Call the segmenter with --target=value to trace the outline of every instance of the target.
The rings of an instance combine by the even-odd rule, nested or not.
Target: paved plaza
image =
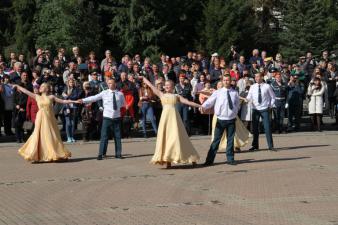
[[[265,137],[261,135],[261,150],[253,153],[245,151],[250,147],[244,148],[241,154],[235,154],[239,164],[235,166],[224,164],[225,155],[223,150],[217,156],[215,165],[205,168],[200,166],[193,168],[189,165],[180,165],[168,170],[149,164],[155,145],[155,138],[145,139],[125,139],[123,143],[124,160],[118,160],[113,157],[114,143],[110,143],[108,150],[109,158],[97,162],[98,142],[69,144],[67,148],[72,151],[73,156],[68,162],[33,164],[26,162],[17,154],[18,144],[4,142],[0,146],[0,224],[53,224],[76,224],[159,225],[165,224],[232,225],[338,225],[338,132],[334,131],[275,135],[274,142],[279,151],[275,152],[266,151]],[[210,136],[193,136],[191,140],[201,156],[201,163],[203,163],[210,143]]]

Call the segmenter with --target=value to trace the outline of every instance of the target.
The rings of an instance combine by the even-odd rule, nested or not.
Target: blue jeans
[[[74,138],[75,124],[75,119],[77,110],[75,109],[70,109],[70,113],[65,115],[66,130],[67,138]]]
[[[213,163],[222,137],[224,132],[225,130],[227,134],[227,142],[226,153],[227,161],[230,162],[234,160],[234,146],[235,126],[235,119],[231,120],[221,120],[217,119],[214,135],[214,138],[209,150],[206,160],[206,163],[210,164]]]
[[[189,106],[179,103],[176,106],[176,108],[178,111],[181,117],[185,127],[188,134],[190,134],[190,128],[189,111]]]
[[[273,142],[271,129],[271,125],[269,111],[268,109],[264,110],[259,110],[253,109],[252,111],[252,115],[253,135],[253,139],[252,146],[258,149],[259,147],[259,139],[258,141],[259,135],[259,120],[261,116],[262,118],[263,124],[266,137],[268,145],[268,148],[273,148]]]
[[[152,105],[148,102],[142,102],[142,108],[141,106],[142,115],[143,129],[143,133],[146,134],[146,120],[147,116],[149,118],[155,133],[156,135],[157,133],[157,129],[156,122],[154,117],[154,113]]]
[[[282,131],[283,129],[283,125],[285,114],[285,104],[286,104],[285,100],[276,100],[275,104],[276,106],[277,107],[273,109],[275,130]]]
[[[298,130],[300,126],[301,112],[302,104],[304,103],[300,102],[297,104],[289,104],[288,113],[288,128],[290,129],[294,126],[295,126],[295,130]]]
[[[106,155],[108,144],[109,134],[107,133],[112,131],[114,135],[115,149],[115,157],[121,157],[122,150],[121,137],[121,118],[118,118],[112,119],[104,117],[103,119],[101,131],[100,145],[99,150],[99,156]]]

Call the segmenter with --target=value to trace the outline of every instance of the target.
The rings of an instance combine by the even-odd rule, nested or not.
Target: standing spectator
[[[304,88],[304,84],[299,81],[298,76],[299,75],[292,75],[291,77],[290,75],[290,80],[287,87],[287,96],[288,116],[288,127],[287,132],[294,130],[294,131],[298,131],[300,126],[300,122],[302,111]]]
[[[257,49],[255,49],[252,51],[252,55],[249,61],[251,63],[249,64],[255,63],[259,66],[263,65],[263,61],[261,57],[259,55],[259,50]]]
[[[105,57],[101,62],[100,68],[102,73],[106,72],[105,71],[104,69],[107,64],[110,59],[113,64],[116,64],[113,59],[112,54],[111,56],[111,52],[110,50],[106,50],[105,53]]]
[[[243,76],[243,71],[246,69],[248,69],[248,67],[245,63],[245,58],[244,56],[240,56],[239,63],[237,65],[238,70],[241,78],[242,74]],[[239,79],[238,77],[237,81]]]
[[[26,118],[26,110],[27,100],[27,96],[18,89],[14,92],[14,96],[13,101],[15,106],[14,115],[14,122],[16,137],[18,143],[22,143],[23,141],[24,135],[23,124]],[[20,86],[27,88],[26,86],[27,84],[26,82],[22,82],[21,81]]]
[[[283,132],[284,131],[284,127],[283,123],[285,115],[285,108],[287,96],[287,86],[282,80],[282,78],[280,72],[275,73],[275,78],[273,82],[272,80],[271,86],[276,96],[275,105],[277,107],[273,108],[274,122],[273,120],[274,125],[274,129],[279,133]]]
[[[21,78],[22,64],[20,62],[16,62],[15,64],[14,62],[14,69],[13,67],[14,71],[13,72],[9,74],[10,78],[10,82],[12,83],[16,83],[16,84],[20,83]]]
[[[98,93],[99,92],[100,84],[101,83],[98,78],[98,75],[96,71],[95,71],[91,73],[89,84],[91,88],[92,92]]]
[[[242,101],[241,105],[240,116],[241,120],[242,120],[245,127],[251,132],[252,132],[252,102]],[[250,80],[247,82],[247,86],[246,86],[244,91],[242,92],[240,92],[240,98],[246,98],[249,92],[249,90],[251,86],[253,83],[254,82]]]
[[[321,118],[323,111],[323,104],[324,106],[323,98],[325,90],[325,88],[320,79],[321,78],[315,77],[310,83],[307,94],[310,96],[310,101],[308,107],[309,113],[311,117],[312,127],[314,131],[315,129],[315,124],[317,127],[317,131],[321,131]]]
[[[70,59],[71,61],[72,62],[77,63],[77,58],[82,56],[80,56],[80,51],[79,47],[76,46],[72,48],[72,52],[73,54]]]
[[[189,82],[183,73],[181,73],[179,77],[179,83],[175,85],[175,93],[190,101],[192,100],[192,95],[191,97],[192,90],[191,86]],[[183,123],[187,131],[188,135],[190,135],[191,131],[190,123],[189,110],[189,106],[185,104],[177,103],[176,107],[183,121]]]
[[[39,109],[37,103],[35,99],[29,96],[28,95],[26,110],[26,119],[34,124],[35,124],[35,121],[37,113]],[[34,85],[33,88],[34,94],[39,94],[39,85]]]
[[[84,133],[83,134],[83,141],[86,142],[94,139],[94,136],[97,132],[97,125],[96,116],[98,111],[98,107],[96,103],[94,102],[92,103],[88,103],[83,105],[81,111],[81,115]],[[83,90],[85,90],[81,93],[80,98],[86,98],[94,95],[96,93],[94,92],[93,92],[91,87],[88,81],[87,81],[83,83]]]
[[[213,87],[214,87],[221,76],[222,75],[222,71],[220,67],[219,59],[218,58],[214,60],[214,64],[212,68],[210,70],[210,82]]]
[[[166,64],[162,66],[162,73],[165,80],[165,81],[170,80],[174,82],[175,84],[176,82],[176,74],[172,71],[173,70],[169,71],[169,68],[167,64]]]
[[[93,71],[99,72],[100,70],[99,62],[97,61],[96,56],[94,51],[90,51],[86,63],[87,64],[89,73],[95,72]]]
[[[238,90],[240,95],[241,95],[242,92],[244,92],[249,84],[249,83],[253,83],[254,81],[255,80],[251,78],[248,70],[244,70],[243,73],[243,77],[238,80],[237,85]]]
[[[239,80],[241,76],[239,71],[238,68],[239,63],[238,65],[234,63],[233,65],[232,63],[232,69],[230,71],[230,76],[232,79]]]
[[[13,68],[15,63],[17,62],[17,60],[16,53],[12,52],[10,54],[10,59],[8,63],[8,67],[11,68]]]
[[[75,142],[74,135],[75,129],[77,122],[77,117],[78,113],[77,112],[78,108],[77,104],[69,104],[65,105],[63,110],[65,118],[66,125],[67,143]],[[76,84],[74,79],[70,78],[67,82],[67,85],[62,95],[65,100],[75,100],[79,99],[80,94],[80,90],[76,87]]]
[[[157,96],[155,94],[154,98],[154,102],[153,106],[156,123],[157,127],[158,127],[162,111],[162,108],[161,99]],[[164,92],[164,81],[160,79],[155,82],[155,86],[159,91]]]
[[[24,54],[19,54],[18,61],[19,62],[21,62],[22,66],[22,70],[27,72],[29,71],[29,67],[25,60],[25,58]]]
[[[338,86],[337,84],[335,91],[333,95],[335,99],[335,125],[338,126]]]
[[[146,130],[146,120],[148,117],[150,121],[152,125],[152,126],[156,136],[157,134],[157,128],[155,119],[154,114],[153,105],[152,107],[154,96],[154,95],[151,89],[144,83],[142,83],[142,87],[139,90],[140,101],[140,105],[142,113],[143,133],[145,138],[147,137]]]
[[[134,104],[135,100],[134,95],[135,90],[133,89],[135,88],[134,84],[127,79],[127,73],[123,72],[120,74],[121,78],[120,82],[117,83],[117,89],[122,92],[123,95],[125,100],[125,104],[122,108],[121,106],[122,127],[122,137],[130,137],[130,133],[133,122],[135,122],[135,117]]]
[[[4,81],[3,80],[4,76],[5,75],[3,66],[0,65],[0,80]]]
[[[329,62],[328,65],[326,73],[327,80],[328,96],[330,113],[331,117],[333,117],[335,112],[335,98],[334,93],[336,89],[338,82],[338,72],[336,66],[331,62]]]
[[[77,66],[75,62],[71,62],[69,63],[69,67],[68,69],[64,71],[63,76],[63,80],[65,84],[66,84],[69,78],[74,78],[72,79],[76,80],[78,76],[77,71]]]
[[[4,103],[4,119],[3,117],[4,122],[4,126],[5,134],[8,136],[13,135],[11,128],[12,128],[12,120],[14,105],[14,101],[13,90],[11,86],[9,85],[10,81],[9,75],[4,75],[3,80],[3,82],[0,89],[1,97]]]

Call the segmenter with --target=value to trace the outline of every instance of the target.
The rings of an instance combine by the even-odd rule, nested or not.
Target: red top
[[[28,97],[26,108],[26,115],[27,119],[33,122],[34,124],[35,122],[36,116],[39,109],[37,104],[36,100],[30,97]]]
[[[233,70],[231,70],[230,73],[231,78],[235,78],[237,82],[238,79],[239,81],[240,75],[240,74],[237,70],[237,72]]]

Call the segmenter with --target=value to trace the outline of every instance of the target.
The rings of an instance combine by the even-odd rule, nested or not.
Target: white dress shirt
[[[247,98],[248,101],[252,102],[253,109],[260,110],[264,110],[275,106],[275,98],[276,98],[272,88],[269,84],[263,83],[260,84],[256,83],[252,85],[251,84]],[[258,100],[259,98],[259,85],[261,86],[261,91],[262,101],[260,104]]]
[[[214,106],[214,112],[218,119],[223,120],[231,120],[236,118],[239,108],[240,103],[239,98],[238,92],[235,90],[231,88],[232,89],[227,89],[223,87],[223,88],[220,89],[216,91],[203,103],[202,108],[207,109],[208,109]],[[227,92],[229,92],[233,105],[233,109],[230,109],[229,105]]]
[[[103,109],[104,107],[103,113],[103,117],[109,118],[113,119],[121,117],[120,110],[120,108],[125,106],[125,99],[123,93],[116,90],[113,91],[109,89],[107,89],[98,94],[97,95],[88,97],[83,99],[83,103],[87,104],[88,103],[95,102],[101,100],[103,101]],[[117,110],[114,110],[113,103],[113,93],[115,93],[117,108]]]

